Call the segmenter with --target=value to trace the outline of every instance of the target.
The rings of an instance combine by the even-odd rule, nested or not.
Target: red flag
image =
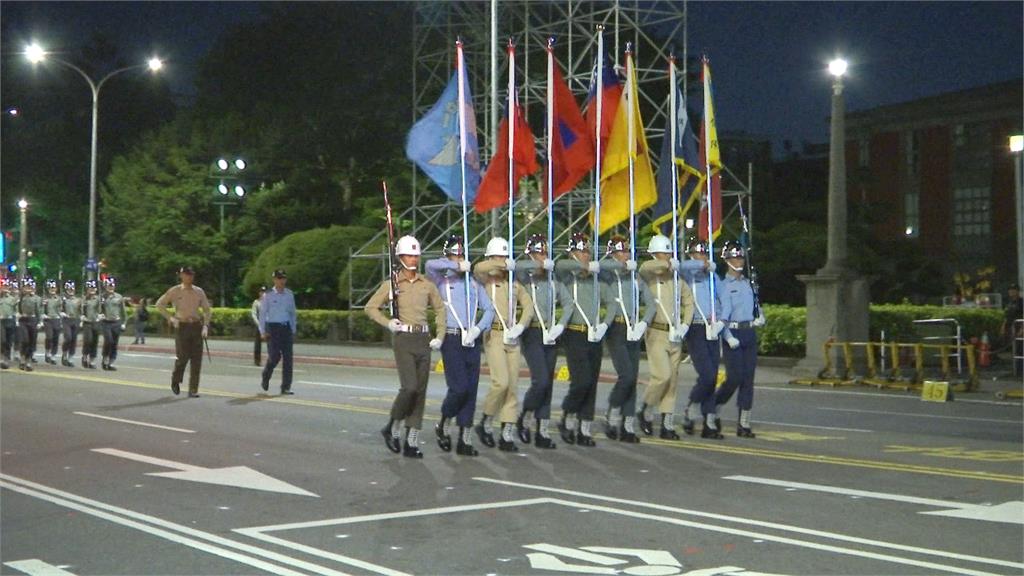
[[[483,213],[500,206],[507,204],[509,198],[508,181],[508,139],[509,135],[508,116],[506,115],[499,126],[498,148],[488,167],[478,190],[475,202],[476,213]],[[516,104],[514,110],[515,124],[513,148],[513,195],[518,194],[519,180],[527,175],[535,173],[539,167],[537,162],[533,134],[523,116],[522,109]]]
[[[711,229],[713,238],[717,238],[721,230],[722,209],[721,178],[719,166],[712,165],[711,189],[712,211],[712,220]],[[700,204],[699,220],[696,224],[699,240],[708,241],[707,186],[707,180],[701,177],[699,190],[694,190],[694,194],[699,194]],[[705,154],[706,131],[702,124],[700,143],[700,162],[704,164]]]
[[[552,197],[556,199],[573,188],[595,165],[595,155],[592,140],[588,127],[557,65],[553,65],[553,130],[551,146],[553,184]],[[602,115],[608,115],[603,101]],[[610,135],[610,121],[608,131]]]
[[[602,70],[601,135],[601,144],[600,148],[602,156],[607,149],[607,141],[610,135],[623,89],[613,65],[605,65]],[[587,101],[585,115],[589,135],[596,150],[596,142],[595,135],[597,123],[597,114],[596,91],[597,87],[596,78],[594,78],[590,87]]]

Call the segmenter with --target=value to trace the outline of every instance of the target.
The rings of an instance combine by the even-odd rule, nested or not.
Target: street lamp
[[[1017,286],[1024,285],[1024,192],[1022,192],[1022,156],[1024,152],[1024,135],[1017,134],[1009,137],[1009,148],[1014,157],[1015,190],[1018,270]]]
[[[225,230],[225,207],[229,205],[236,205],[243,201],[247,193],[244,182],[240,181],[241,176],[248,166],[245,160],[237,157],[230,161],[226,158],[221,157],[214,161],[211,171],[211,177],[218,180],[215,190],[214,203],[219,207],[220,223],[220,233],[223,237]],[[222,266],[221,275],[220,304],[223,308],[226,304],[226,267]]]
[[[18,205],[20,212],[20,227],[18,277],[19,281],[19,286],[21,286],[25,274],[27,254],[27,210],[29,205],[26,199],[23,198],[18,201]]]
[[[847,256],[847,209],[845,153],[845,107],[842,78],[849,65],[843,58],[836,58],[829,62],[828,71],[834,78],[832,90],[830,132],[828,199],[828,215],[827,260],[823,269],[830,272],[840,272],[846,268]]]
[[[153,72],[161,70],[163,66],[163,61],[156,57],[152,57],[144,64],[133,65],[117,69],[105,75],[97,83],[85,71],[72,63],[52,55],[38,44],[34,42],[25,48],[24,55],[31,63],[36,64],[50,60],[69,68],[79,73],[88,83],[92,93],[91,159],[90,164],[90,199],[89,222],[88,257],[89,278],[93,277],[95,264],[96,194],[97,159],[98,105],[100,91],[107,80],[118,74],[132,70],[146,68]]]

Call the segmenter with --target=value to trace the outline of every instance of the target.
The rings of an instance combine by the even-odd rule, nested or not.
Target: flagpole
[[[627,42],[625,51],[626,59],[627,86],[629,107],[627,111],[627,136],[629,144],[628,168],[629,182],[629,212],[630,260],[635,261],[635,242],[636,238],[635,227],[636,216],[635,211],[635,158],[638,152],[636,144],[634,120],[637,92],[635,81],[633,65],[632,42]],[[631,285],[631,296],[633,307],[633,316],[629,325],[635,325],[638,320],[638,287],[636,283],[636,269],[630,271]]]
[[[675,59],[674,54],[669,56],[669,74],[670,90],[669,94],[670,134],[670,157],[672,200],[672,258],[677,262],[679,257],[678,248],[678,223],[679,219],[678,204],[679,197],[678,180],[678,171],[676,165],[676,147],[678,139],[677,126],[678,119],[676,74]],[[680,288],[678,275],[673,274],[673,305],[674,323],[677,331],[681,322],[680,313]]]
[[[464,258],[469,261],[468,218],[466,180],[466,166],[467,132],[465,113],[466,99],[465,91],[467,78],[465,71],[463,48],[463,41],[459,37],[456,42],[457,56],[457,67],[459,79],[458,88],[458,114],[460,145],[462,221],[464,250]],[[466,321],[468,327],[471,321],[470,290],[470,273],[466,270],[464,277],[466,304]]]
[[[603,80],[603,26],[598,24],[597,29],[598,41],[596,75],[596,133],[595,137],[596,173],[594,219],[594,234],[593,249],[595,262],[599,260],[600,220],[601,206],[602,151],[601,146],[602,120]],[[600,313],[600,290],[598,274],[593,276],[593,285],[595,308],[595,325]]]
[[[507,158],[508,164],[508,232],[507,240],[509,248],[509,257],[513,257],[513,227],[514,223],[513,196],[515,174],[514,163],[514,151],[516,116],[515,104],[516,100],[515,75],[515,47],[513,41],[509,38],[507,50],[509,59],[507,120],[508,126]],[[516,301],[513,288],[514,272],[511,268],[508,272],[508,314],[505,322],[510,326],[514,325]]]
[[[555,41],[554,37],[549,37],[547,48],[547,117],[546,121],[547,129],[547,244],[548,259],[552,256],[553,228],[553,163],[554,109],[554,69],[553,46]],[[551,295],[550,306],[552,324],[555,317],[555,291],[553,279],[548,271],[549,286]]]
[[[707,204],[707,233],[708,257],[710,261],[714,262],[713,237],[713,213],[712,190],[712,168],[710,164],[711,134],[710,120],[708,112],[711,107],[711,100],[709,76],[709,64],[706,55],[702,58],[702,72],[704,92],[704,138]],[[711,309],[710,313],[712,325],[717,321],[715,301],[715,272],[709,272],[709,281],[710,305]]]

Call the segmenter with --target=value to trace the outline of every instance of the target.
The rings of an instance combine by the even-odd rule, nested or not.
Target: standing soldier
[[[133,344],[145,344],[145,334],[146,324],[149,318],[149,314],[147,308],[147,298],[140,298],[133,312],[133,323],[135,334],[135,338]]]
[[[564,305],[561,322],[555,322],[555,308],[565,289],[552,277],[554,262],[549,258],[546,238],[539,234],[534,234],[528,239],[525,251],[529,259],[516,265],[518,282],[528,287],[534,313],[533,320],[520,337],[522,352],[531,373],[531,384],[523,398],[522,411],[516,421],[517,432],[521,441],[528,444],[531,440],[531,419],[536,421],[534,444],[537,448],[552,449],[556,447],[549,432],[551,399],[557,354],[557,339],[563,332],[568,321],[570,308]]]
[[[43,312],[42,316],[45,334],[44,343],[44,361],[48,364],[56,365],[55,357],[58,351],[61,332],[61,295],[59,294],[57,281],[53,279],[47,279],[45,283],[46,287],[46,294],[43,300]]]
[[[516,262],[511,258],[508,241],[503,238],[493,238],[488,242],[485,252],[486,259],[475,266],[474,273],[476,280],[482,284],[492,303],[496,320],[484,337],[485,354],[490,371],[491,385],[483,405],[481,422],[475,428],[483,443],[489,447],[495,446],[491,421],[498,415],[502,426],[498,444],[499,450],[514,452],[518,450],[514,442],[518,408],[517,389],[520,362],[522,358],[519,339],[533,316],[533,302],[521,284],[509,282],[509,272],[514,273]],[[518,307],[522,312],[517,323],[515,313]]]
[[[745,252],[740,242],[729,240],[723,247],[721,258],[729,265],[721,287],[721,320],[726,324],[723,333],[727,346],[723,351],[723,359],[726,365],[726,381],[715,393],[716,406],[726,404],[738,387],[737,405],[739,412],[737,437],[755,438],[750,423],[750,416],[753,400],[754,375],[757,361],[757,337],[754,328],[765,324],[764,314],[755,315],[757,305],[752,284],[743,274],[745,262]]]
[[[444,336],[444,304],[435,285],[417,271],[420,258],[420,245],[413,236],[404,236],[397,240],[394,251],[402,270],[392,271],[391,277],[383,282],[367,303],[365,309],[367,316],[393,333],[394,354],[400,382],[400,389],[392,405],[388,423],[381,431],[388,449],[409,458],[422,458],[423,454],[418,445],[418,435],[421,430],[431,364],[431,350],[440,350]],[[427,306],[432,309],[437,319],[436,337],[431,340],[427,317]],[[391,306],[392,318],[385,317],[380,309],[387,304]],[[401,438],[403,422],[406,428],[406,440],[403,448]]]
[[[41,316],[42,312],[42,299],[35,294],[36,285],[34,279],[27,277],[23,280],[21,297],[18,306],[19,330],[18,338],[21,345],[21,358],[19,366],[22,371],[32,371],[33,358],[37,345],[38,331],[42,326]]]
[[[437,286],[446,309],[445,334],[441,349],[448,391],[441,409],[441,420],[435,429],[439,446],[445,451],[451,450],[451,421],[456,418],[459,428],[458,455],[475,456],[479,453],[472,445],[472,431],[480,368],[480,334],[492,324],[494,316],[493,306],[483,287],[469,276],[470,264],[465,258],[465,245],[462,236],[452,235],[447,238],[442,248],[442,257],[428,261],[426,268],[428,274]],[[475,320],[481,310],[480,319]]]
[[[68,367],[73,367],[73,358],[75,354],[83,300],[76,295],[76,286],[74,281],[68,279],[64,284],[65,295],[62,301],[60,314],[63,325],[63,343],[61,364]]]
[[[261,367],[261,360],[262,344],[263,338],[260,329],[260,313],[262,304],[262,300],[266,290],[266,286],[261,286],[258,293],[257,298],[253,301],[250,312],[253,323],[256,328],[256,332],[254,340],[254,364]]]
[[[591,261],[590,242],[583,233],[572,233],[566,252],[571,256],[556,263],[555,269],[563,286],[563,297],[564,307],[571,308],[566,333],[562,336],[570,377],[570,387],[562,403],[563,415],[558,427],[563,440],[568,443],[583,446],[596,446],[591,433],[595,407],[598,377],[600,373],[602,354],[601,342],[608,328],[607,322],[601,322],[599,316],[601,293],[592,286],[594,276],[600,272],[599,262]]]
[[[83,368],[95,369],[94,362],[97,356],[98,345],[101,331],[102,303],[98,295],[97,282],[94,278],[86,281],[86,293],[81,303],[81,314],[80,327],[82,331],[82,364]]]
[[[171,381],[171,390],[177,396],[180,392],[180,385],[183,379],[186,365],[190,364],[189,385],[189,398],[199,398],[199,385],[203,354],[203,342],[208,334],[208,326],[212,315],[210,304],[202,288],[193,285],[194,271],[191,266],[184,266],[179,269],[180,284],[170,287],[156,302],[157,311],[176,329],[176,359]],[[170,315],[167,310],[168,305],[174,305],[174,316]]]
[[[101,311],[102,330],[103,334],[102,366],[103,370],[117,371],[113,364],[117,358],[119,338],[125,327],[127,316],[124,297],[116,291],[117,282],[115,277],[110,276],[103,281],[105,292],[102,298]]]
[[[5,277],[0,284],[0,370],[9,368],[16,338],[17,326],[16,312],[18,304],[18,298],[16,294],[18,287],[17,281]]]
[[[634,294],[638,287],[635,281],[636,262],[630,259],[629,239],[616,234],[606,244],[606,257],[600,263],[604,294],[603,299],[608,308],[608,316],[613,317],[604,340],[617,374],[617,380],[609,394],[606,435],[611,439],[631,443],[639,443],[635,429],[636,391],[639,369],[640,341],[647,328],[647,321],[640,319]],[[633,317],[637,319],[636,325],[632,324]]]
[[[266,392],[269,388],[269,381],[279,361],[283,360],[281,395],[291,395],[293,352],[293,343],[297,328],[297,312],[293,292],[286,287],[287,276],[283,268],[273,272],[274,287],[264,295],[259,318],[259,325],[262,338],[268,340],[268,361],[262,372],[261,388]]]
[[[639,271],[647,286],[645,302],[647,307],[644,319],[650,323],[645,339],[649,368],[649,381],[642,405],[636,416],[645,435],[653,435],[652,417],[654,409],[661,413],[660,438],[670,440],[680,440],[674,428],[674,415],[677,396],[678,370],[682,357],[682,342],[686,335],[694,313],[693,297],[687,282],[674,277],[679,263],[671,260],[672,252],[671,239],[661,234],[651,237],[647,252],[653,257],[641,265]],[[676,300],[674,282],[678,282],[678,302]],[[678,325],[676,313],[677,308],[679,312]]]
[[[710,285],[716,266],[709,258],[707,244],[692,237],[687,246],[687,252],[690,258],[679,265],[681,274],[693,291],[695,310],[687,336],[687,347],[697,375],[697,381],[691,391],[684,421],[684,431],[688,434],[694,433],[694,420],[698,417],[695,412],[698,407],[704,420],[701,438],[723,439],[718,423],[714,395],[720,357],[719,335],[724,326],[720,319],[720,302],[717,296],[712,298]]]

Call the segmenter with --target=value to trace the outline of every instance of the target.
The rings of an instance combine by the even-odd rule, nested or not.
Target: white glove
[[[765,325],[766,321],[765,317],[762,312],[757,318],[752,321],[752,326],[756,327],[760,327]]]
[[[513,340],[521,336],[525,329],[525,325],[518,323],[510,327],[506,332],[506,339]]]
[[[678,334],[679,341],[683,341],[688,333],[689,328],[690,328],[688,324],[682,324],[677,331],[677,336]]]
[[[176,329],[179,327],[180,323],[179,319],[175,317],[171,316],[173,317],[170,317],[170,322],[172,326]]]
[[[643,338],[645,332],[648,327],[648,323],[640,319],[633,327],[632,331],[628,340],[633,341],[638,341]]]
[[[48,319],[48,315],[44,314],[41,314],[40,317],[41,320],[45,320]]]
[[[721,332],[725,326],[722,321],[718,320],[713,323],[712,325],[708,326],[706,334],[706,339],[710,341],[717,340]]]
[[[603,338],[609,326],[605,323],[600,323],[590,329],[588,336],[588,340],[591,342],[600,342]]]
[[[44,322],[40,321],[37,325],[37,329],[42,329],[44,326]]]
[[[510,272],[514,272],[516,268],[516,263],[515,259],[511,258],[506,258],[505,263],[506,266],[506,270]]]
[[[474,347],[476,339],[480,336],[481,332],[480,328],[476,326],[472,326],[472,327],[462,333],[462,342],[464,347]]]
[[[60,312],[60,314],[59,314],[61,318],[67,318],[68,316],[66,312]]]
[[[101,313],[97,315],[97,321],[101,321],[105,320],[105,315]]]
[[[202,338],[207,338],[208,334],[208,327],[209,326],[205,325],[202,327],[201,334]]]
[[[709,259],[706,263],[706,267],[709,273],[714,273],[716,270],[717,266],[715,262],[710,260]]]
[[[637,270],[637,262],[634,260],[627,260],[625,263],[625,270],[629,272],[632,272]]]
[[[676,272],[678,271],[680,266],[680,262],[679,260],[675,258],[671,258],[669,261],[669,266],[671,271]]]
[[[430,349],[436,351],[441,349],[442,344],[442,340],[436,338],[430,339],[429,345]]]
[[[469,272],[471,269],[471,263],[466,260],[462,260],[458,262],[458,270],[463,273]]]
[[[126,324],[124,323],[122,323],[120,328],[122,331],[126,330]],[[205,326],[204,328],[204,338],[205,336]]]
[[[401,332],[404,326],[402,322],[396,318],[392,318],[388,323],[387,327],[390,332],[395,333]]]
[[[79,321],[79,326],[80,328],[84,327],[84,319],[83,319]]]
[[[544,339],[544,345],[554,345],[557,339],[564,331],[564,325],[556,324],[549,329]]]
[[[551,259],[544,259],[543,263],[542,264],[543,269],[550,272],[554,270],[554,261]]]
[[[733,336],[726,337],[726,342],[731,349],[735,350],[740,346],[740,342],[737,338]]]
[[[594,274],[598,274],[600,271],[600,263],[596,261],[592,261],[588,263],[587,269],[590,273]]]

